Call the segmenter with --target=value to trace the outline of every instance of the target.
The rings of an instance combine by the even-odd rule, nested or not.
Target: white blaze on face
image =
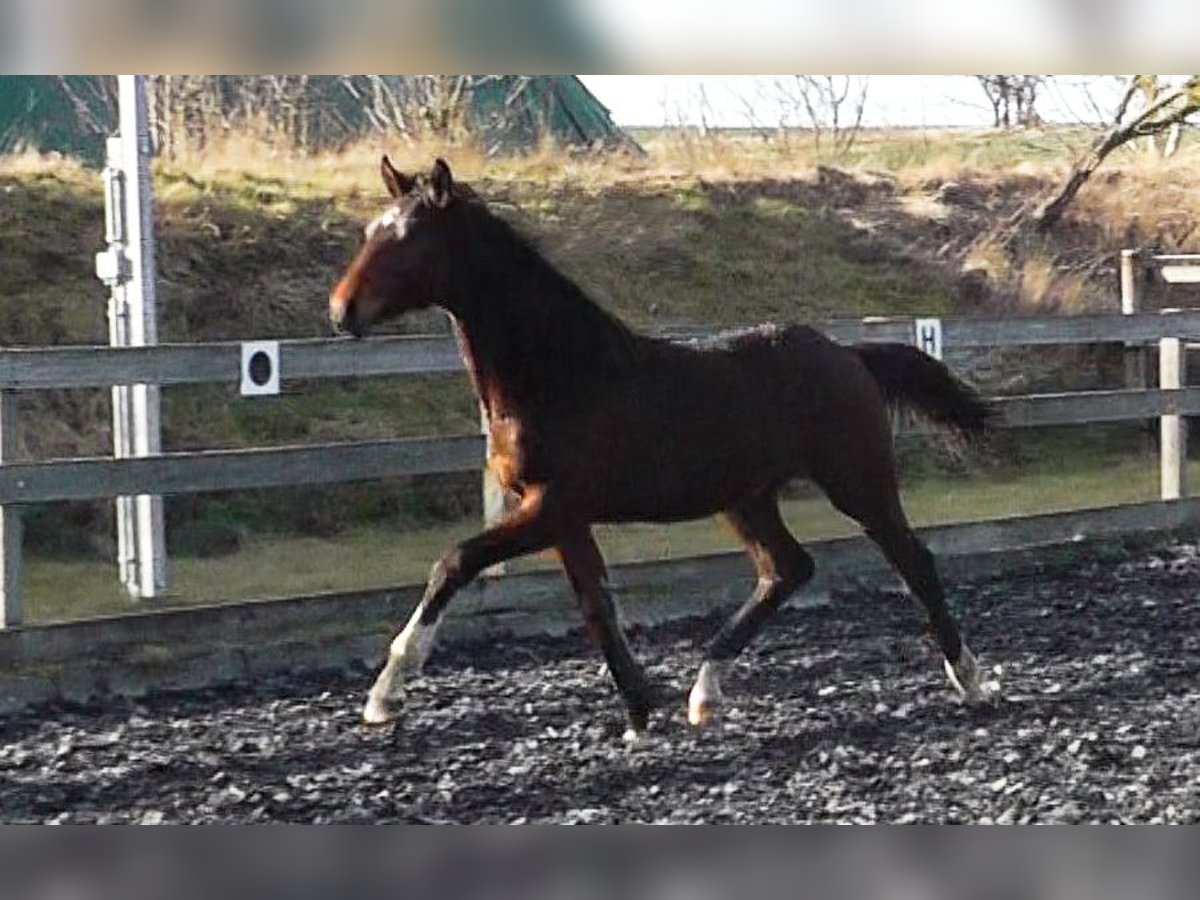
[[[366,226],[365,231],[365,237],[369,240],[383,229],[389,229],[394,230],[397,239],[403,239],[406,230],[405,219],[396,205],[388,208],[385,212]]]

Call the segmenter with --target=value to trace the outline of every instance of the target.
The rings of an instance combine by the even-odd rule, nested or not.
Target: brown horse
[[[807,326],[765,326],[700,343],[678,343],[638,334],[598,306],[464,184],[456,183],[440,158],[426,177],[401,174],[384,156],[381,175],[394,201],[366,230],[366,241],[329,298],[334,329],[361,337],[375,322],[436,304],[450,315],[475,389],[490,421],[489,467],[519,502],[505,520],[451,549],[433,567],[423,599],[391,645],[387,662],[368,695],[362,717],[374,725],[395,718],[407,675],[417,673],[429,653],[441,612],[455,593],[491,565],[521,555],[556,547],[581,608],[588,633],[601,649],[627,709],[633,735],[646,728],[650,711],[665,698],[648,681],[624,638],[591,525],[598,522],[677,521],[723,513],[745,544],[759,576],[754,592],[711,642],[688,701],[689,720],[699,726],[719,710],[721,669],[754,637],[770,614],[814,574],[813,560],[787,529],[777,506],[780,487],[797,476],[813,479],[838,509],[859,522],[923,603],[953,685],[968,699],[981,696],[979,669],[947,609],[932,555],[910,529],[898,495],[888,405],[906,405],[967,438],[983,432],[990,416],[987,405],[941,363],[905,344],[841,346]]]

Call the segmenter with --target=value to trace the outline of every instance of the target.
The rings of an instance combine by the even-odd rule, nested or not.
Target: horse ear
[[[439,207],[445,207],[451,199],[453,186],[453,177],[449,167],[445,160],[439,157],[435,161],[430,176],[430,195],[434,204]]]
[[[385,153],[381,160],[381,175],[389,193],[394,199],[410,192],[416,180],[406,176],[392,165],[389,157]]]

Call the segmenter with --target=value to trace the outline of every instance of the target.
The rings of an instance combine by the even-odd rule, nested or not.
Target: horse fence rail
[[[224,342],[127,348],[97,346],[0,350],[0,626],[20,625],[22,568],[20,506],[42,502],[349,482],[394,477],[480,470],[486,447],[482,435],[160,454],[141,458],[92,458],[29,462],[15,460],[16,397],[19,392],[67,388],[103,388],[126,384],[236,384],[240,377],[241,343]],[[949,319],[939,322],[942,346],[952,350],[1013,346],[1115,343],[1138,347],[1159,345],[1159,387],[994,398],[1003,427],[1020,427],[1161,419],[1162,499],[1185,498],[1186,415],[1200,415],[1200,388],[1186,387],[1186,343],[1200,339],[1200,311],[1175,311],[1164,314],[1138,313],[1052,317]],[[463,368],[454,339],[437,335],[350,341],[340,339],[279,341],[279,377],[284,381],[457,372]],[[917,319],[863,319],[818,323],[817,327],[841,342],[916,341]],[[669,335],[686,338],[710,334],[696,329],[666,330]]]
[[[0,349],[0,390],[107,387],[117,384],[151,383],[161,385],[239,382],[241,342],[211,342],[123,348],[103,346]],[[943,319],[943,344],[956,349],[1038,345],[1084,345],[1110,342],[1150,344],[1171,337],[1200,339],[1200,310],[1181,310],[1162,313],[1102,314],[1071,316]],[[447,336],[399,336],[356,341],[344,339],[280,340],[280,376],[287,380],[380,376],[461,371],[463,367],[454,338]],[[823,332],[844,343],[877,342],[913,343],[915,318],[870,318],[813,323]],[[668,336],[686,338],[712,335],[711,329],[667,328],[661,331]]]

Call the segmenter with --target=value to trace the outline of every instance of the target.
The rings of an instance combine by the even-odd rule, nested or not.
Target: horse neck
[[[488,413],[517,414],[534,405],[575,398],[630,364],[637,336],[586,296],[581,289],[523,242],[509,248],[488,246],[476,253],[469,253],[454,267],[457,277],[443,305],[453,320],[459,345],[474,386]]]

